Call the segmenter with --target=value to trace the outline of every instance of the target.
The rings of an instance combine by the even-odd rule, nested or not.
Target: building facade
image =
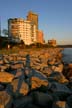
[[[38,14],[35,13],[31,11],[29,11],[27,16],[27,20],[31,21],[31,24],[36,26],[36,38],[38,34]]]
[[[39,43],[43,44],[44,43],[43,32],[43,31],[38,30],[37,41]]]
[[[55,47],[57,45],[56,40],[52,39],[53,40],[48,40],[48,45]]]
[[[38,14],[35,13],[31,11],[29,11],[27,16],[27,20],[31,21],[31,23],[36,25],[37,31],[38,29]]]
[[[36,42],[36,34],[37,36],[36,31],[36,25],[31,23],[31,21],[22,19],[23,18],[12,18],[14,19],[9,19],[8,22],[8,30],[9,36],[10,38],[14,38],[17,39],[17,38],[21,40],[23,40],[26,45],[29,45],[35,42]]]
[[[19,37],[23,36],[24,32],[23,27],[24,29],[24,20],[21,18],[12,18],[14,19],[9,19],[8,22],[8,33],[9,37],[17,38],[21,38]]]

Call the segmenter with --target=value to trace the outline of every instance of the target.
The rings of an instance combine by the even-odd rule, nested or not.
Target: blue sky
[[[2,29],[5,28],[7,28],[7,19],[17,17],[21,17],[25,19],[26,19],[27,14],[30,10],[37,13],[39,16],[39,28],[41,31],[42,29],[44,33],[44,37],[46,41],[49,39],[56,39],[59,45],[60,44],[72,44],[72,0],[0,0],[0,11],[1,23]]]

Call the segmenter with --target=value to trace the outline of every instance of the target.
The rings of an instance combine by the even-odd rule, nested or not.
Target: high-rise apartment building
[[[27,20],[25,20],[22,18],[13,18],[8,20],[8,34],[10,39],[14,39],[15,40],[20,39],[18,40],[23,40],[25,44],[29,45],[30,44],[40,42],[38,43],[43,43],[44,39],[43,41],[43,32],[38,30],[38,14],[34,13],[31,11],[29,11],[27,16]]]
[[[27,20],[31,21],[32,25],[34,25],[32,24],[36,25],[36,38],[38,34],[38,14],[35,13],[31,11],[29,11],[27,16]]]
[[[14,19],[9,19],[8,22],[8,31],[9,37],[18,38],[16,37],[20,38],[24,33],[24,29],[23,31],[24,25],[24,19],[20,18],[12,18]]]
[[[36,25],[37,31],[38,29],[38,14],[35,13],[31,11],[29,11],[27,16],[27,20],[31,21],[31,23]]]
[[[35,42],[36,42],[36,25],[31,23],[31,21],[25,20],[21,18],[12,18],[14,19],[9,19],[8,21],[8,25],[9,37],[12,38],[20,38],[18,39],[23,40],[26,45],[29,45]]]

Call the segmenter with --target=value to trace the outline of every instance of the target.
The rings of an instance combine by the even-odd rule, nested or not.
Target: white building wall
[[[31,22],[27,20],[21,19],[22,18],[19,19],[18,17],[17,22],[18,23],[13,23],[11,22],[12,20],[10,22],[8,26],[9,26],[9,34],[11,37],[11,33],[12,25],[17,26],[17,29],[15,29],[18,34],[19,39],[25,41],[23,42],[27,45],[33,44],[32,43],[36,42],[36,32],[37,34],[36,29],[36,25],[31,25]],[[14,19],[13,18],[13,20],[14,20]]]

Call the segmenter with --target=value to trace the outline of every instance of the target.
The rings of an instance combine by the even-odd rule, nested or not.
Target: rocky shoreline
[[[20,51],[18,54],[0,55],[0,108],[72,108],[72,64],[67,64],[63,63],[62,58],[62,53],[61,53],[63,49],[61,48],[51,48],[47,49],[42,49],[38,51],[32,50],[28,51]]]

